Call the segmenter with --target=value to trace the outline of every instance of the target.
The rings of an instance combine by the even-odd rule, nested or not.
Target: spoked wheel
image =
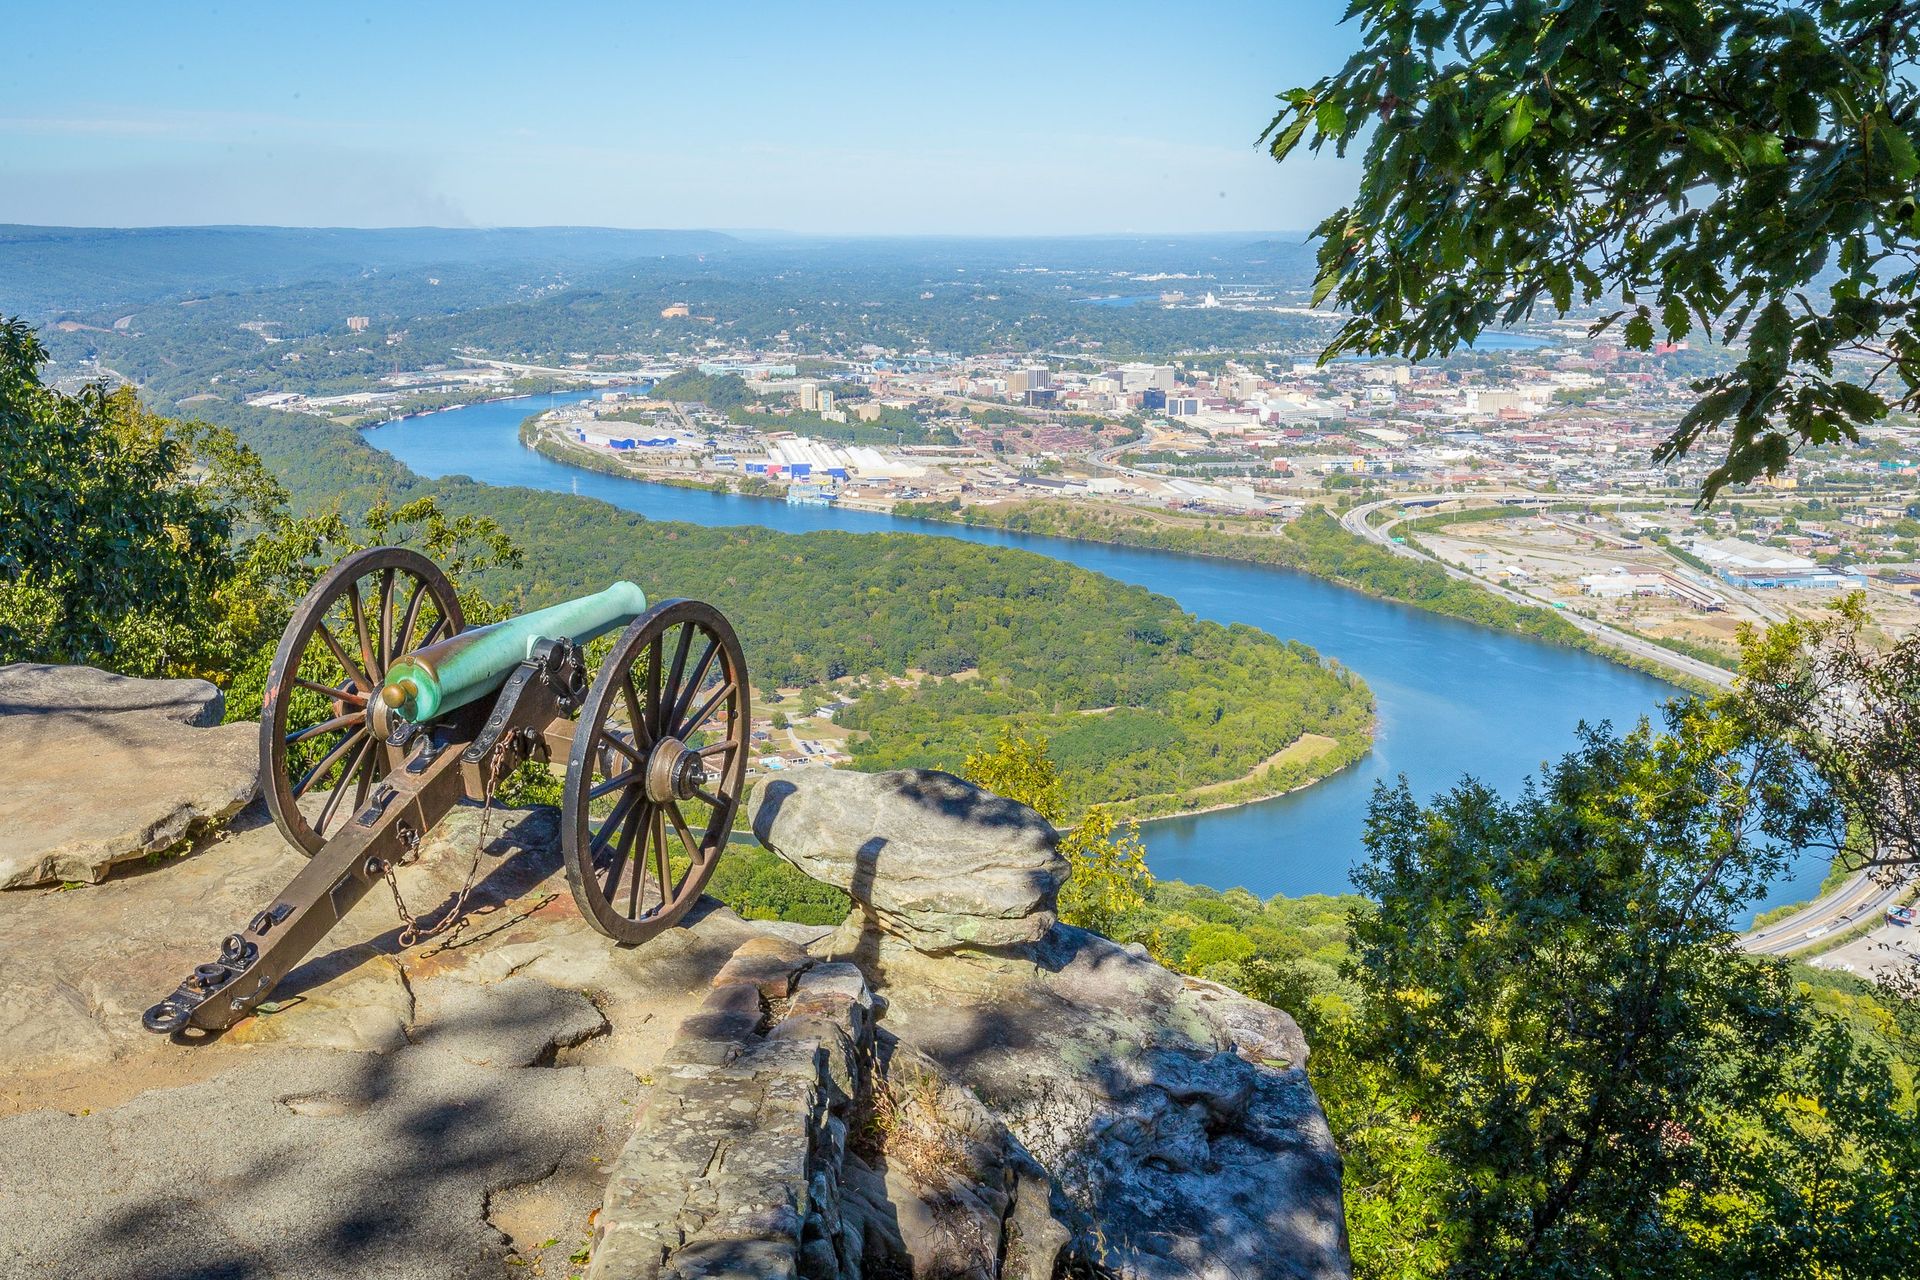
[[[582,914],[604,933],[622,943],[642,943],[677,922],[700,896],[724,849],[743,791],[750,720],[750,697],[743,655],[731,625],[716,609],[698,601],[670,600],[657,605],[630,624],[604,660],[581,712],[568,767],[563,804],[563,849],[569,885]]]
[[[374,784],[398,762],[394,754],[371,734],[366,712],[394,658],[463,629],[458,598],[445,574],[423,555],[401,548],[381,547],[350,555],[321,578],[298,608],[281,641],[269,675],[261,719],[261,785],[276,825],[287,839],[311,856],[363,806]]]

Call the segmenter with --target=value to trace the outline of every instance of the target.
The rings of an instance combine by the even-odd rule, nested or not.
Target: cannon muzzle
[[[622,580],[604,590],[486,626],[470,629],[410,652],[393,662],[379,695],[381,703],[393,713],[415,723],[424,722],[498,690],[539,640],[566,638],[581,644],[626,624],[646,610],[646,597],[638,586]]]

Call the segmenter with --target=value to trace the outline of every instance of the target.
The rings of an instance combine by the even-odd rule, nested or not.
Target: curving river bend
[[[1580,720],[1626,726],[1674,692],[1662,681],[1595,657],[1385,602],[1288,569],[961,526],[658,485],[567,467],[520,444],[517,427],[532,412],[581,398],[577,394],[498,401],[406,419],[372,430],[367,439],[425,477],[464,475],[489,484],[581,493],[654,518],[712,526],[752,524],[783,530],[905,531],[1024,548],[1165,594],[1201,618],[1250,624],[1283,638],[1297,639],[1360,673],[1376,694],[1379,721],[1373,752],[1343,773],[1294,794],[1227,810],[1156,821],[1142,827],[1151,866],[1157,876],[1220,886],[1244,886],[1259,895],[1346,892],[1350,867],[1360,858],[1364,809],[1375,783],[1404,774],[1422,799],[1469,773],[1508,794],[1541,763],[1570,749]],[[1807,856],[1789,879],[1775,885],[1760,908],[1813,896],[1826,867]]]

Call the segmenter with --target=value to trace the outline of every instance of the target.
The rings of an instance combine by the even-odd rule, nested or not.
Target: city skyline
[[[691,227],[830,235],[1037,235],[1235,232],[1312,226],[1351,192],[1358,163],[1317,157],[1276,166],[1256,142],[1280,91],[1334,69],[1357,39],[1330,2],[1265,7],[1234,0],[1181,11],[1141,4],[1033,9],[995,3],[936,13],[841,5],[831,16],[759,5],[727,24],[651,6],[576,3],[529,24],[522,9],[496,3],[256,12],[117,4],[20,15],[0,90],[0,222],[111,226],[191,224]]]

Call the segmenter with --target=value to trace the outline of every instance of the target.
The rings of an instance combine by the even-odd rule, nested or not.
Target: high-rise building
[[[819,385],[815,382],[809,381],[802,381],[798,387],[798,406],[801,411],[816,412],[821,408],[819,402],[820,392]]]
[[[1169,365],[1157,365],[1135,362],[1123,365],[1112,375],[1118,377],[1127,392],[1141,391],[1151,387],[1166,392],[1175,388],[1174,369]]]
[[[829,389],[819,389],[817,393],[817,411],[824,415],[832,411],[835,403],[834,393]]]

